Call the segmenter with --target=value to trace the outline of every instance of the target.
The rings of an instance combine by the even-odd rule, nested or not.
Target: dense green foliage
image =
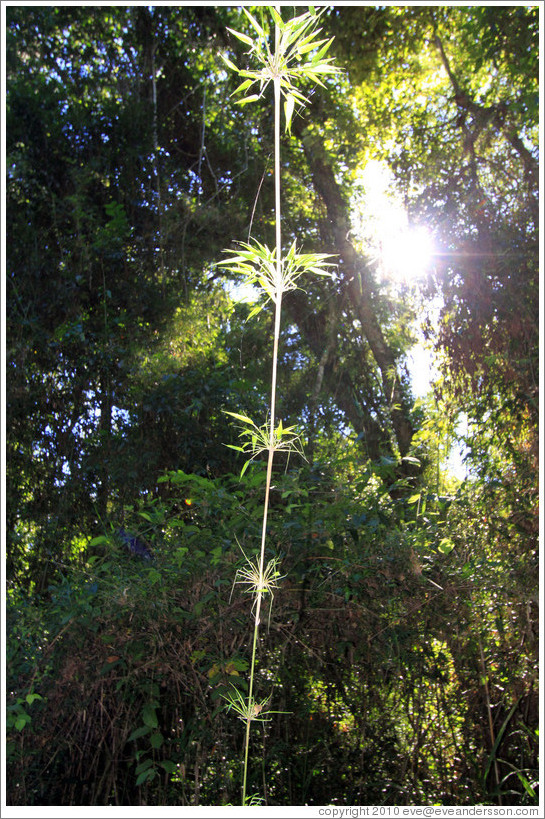
[[[337,256],[336,276],[311,280],[286,296],[278,386],[278,417],[301,428],[306,460],[296,454],[276,461],[267,539],[282,558],[282,579],[259,637],[258,690],[278,713],[253,736],[250,793],[260,793],[268,805],[335,804],[537,804],[538,736],[538,179],[538,9],[530,6],[414,7],[348,5],[330,8],[320,21],[343,73],[321,87],[302,83],[310,104],[282,137],[283,245]],[[217,805],[240,802],[243,724],[226,711],[223,695],[234,687],[245,693],[251,641],[250,599],[233,580],[244,555],[258,554],[266,462],[257,457],[244,474],[227,410],[261,419],[267,406],[273,315],[232,298],[237,277],[219,266],[225,248],[251,237],[274,247],[273,141],[270,96],[242,107],[230,96],[241,80],[229,75],[220,56],[244,61],[243,45],[228,30],[248,31],[248,20],[233,6],[9,6],[7,10],[6,543],[8,805]],[[396,284],[382,278],[353,218],[362,191],[361,172],[372,159],[389,166],[412,221],[432,229],[438,252],[424,282]],[[425,401],[414,397],[406,357],[421,329],[435,348],[441,375]],[[444,460],[460,414],[466,421],[467,480],[449,476]],[[147,541],[154,560],[142,561],[125,550],[116,532],[120,526]]]

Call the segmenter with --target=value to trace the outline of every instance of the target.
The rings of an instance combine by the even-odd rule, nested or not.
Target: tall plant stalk
[[[295,104],[303,105],[308,101],[293,83],[297,79],[306,79],[323,86],[320,75],[335,74],[340,69],[325,61],[324,57],[332,41],[316,39],[320,31],[316,26],[319,16],[313,8],[287,22],[283,21],[278,7],[267,7],[274,22],[274,51],[270,49],[262,18],[261,24],[243,7],[244,12],[257,38],[229,29],[234,36],[245,44],[261,66],[259,70],[238,69],[230,59],[223,57],[226,65],[245,78],[233,94],[246,93],[238,104],[247,104],[260,98],[271,81],[274,93],[275,246],[273,252],[258,242],[240,244],[240,248],[223,263],[224,267],[244,276],[249,283],[260,285],[264,294],[275,303],[275,312],[269,420],[259,428],[252,419],[237,413],[229,413],[242,424],[241,433],[242,445],[233,449],[252,454],[250,460],[263,451],[268,453],[259,561],[255,564],[247,557],[245,567],[237,573],[236,582],[246,584],[254,597],[254,622],[248,696],[245,700],[237,689],[228,698],[228,707],[234,709],[245,723],[242,804],[247,804],[247,775],[251,725],[253,721],[266,721],[269,714],[278,713],[268,709],[269,697],[257,703],[254,694],[256,660],[263,595],[272,594],[280,577],[277,557],[265,564],[269,503],[275,450],[300,451],[297,435],[293,427],[284,428],[281,421],[276,424],[276,404],[278,359],[283,293],[296,287],[296,280],[305,272],[328,275],[328,254],[303,254],[296,251],[295,244],[282,256],[280,129],[282,95],[285,99],[286,132],[290,131]],[[254,84],[259,84],[259,93],[246,94]],[[262,308],[261,304],[250,315]]]
[[[275,220],[276,260],[276,280],[281,281],[281,267],[282,263],[279,250],[281,246],[281,210],[280,115],[281,88],[279,78],[274,79],[274,122],[275,132],[274,137],[275,159],[274,163],[275,185]],[[276,402],[276,393],[279,343],[281,320],[282,296],[281,290],[277,295],[275,306],[275,315],[270,405],[270,426],[269,431],[270,441],[274,441]],[[269,445],[264,504],[262,524],[261,545],[259,565],[259,573],[262,578],[264,571],[267,522],[274,455],[274,447]],[[249,702],[253,702],[253,687],[262,598],[263,593],[258,589],[256,604],[250,673]],[[246,802],[246,791],[249,743],[252,717],[249,713],[246,722],[246,730],[244,752],[243,791],[242,802]],[[276,43],[278,48],[279,28],[276,23],[275,28]]]

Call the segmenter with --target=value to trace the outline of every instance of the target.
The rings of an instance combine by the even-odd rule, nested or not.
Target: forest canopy
[[[538,805],[539,265],[539,5],[303,6],[31,5],[5,5],[6,375],[5,577],[8,805],[227,805],[241,802],[243,725],[224,698],[248,695],[254,607],[241,579],[258,558],[265,497],[269,508],[262,535],[275,584],[254,587],[262,604],[255,685],[271,716],[251,730],[247,790],[265,805]],[[285,294],[275,357],[275,292],[263,301],[231,259],[246,247],[275,247],[281,226],[281,246],[268,257],[273,272],[282,254],[296,265],[320,258],[324,275],[303,275]],[[273,83],[250,86],[259,41],[278,49],[278,31],[293,32],[293,89],[285,89],[288,124],[277,133]],[[278,445],[269,481],[266,437],[246,467],[240,420],[270,419],[270,378],[277,390],[278,438],[298,440],[292,453]],[[433,363],[426,395],[416,388],[415,350],[425,346]],[[306,13],[319,30],[317,43],[291,19]],[[463,452],[465,477],[449,468],[451,452]]]

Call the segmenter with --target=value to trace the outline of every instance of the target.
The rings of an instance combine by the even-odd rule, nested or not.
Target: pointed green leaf
[[[270,6],[269,9],[275,23],[276,24],[283,28],[285,24],[284,23],[281,17],[277,11],[273,6]]]
[[[238,72],[241,76],[246,77],[253,78],[254,80],[258,80],[262,78],[262,75],[260,71],[252,71],[245,69],[239,69]]]
[[[309,79],[324,88],[324,84],[322,80],[315,74],[309,71],[305,70],[305,76]]]
[[[224,55],[220,53],[220,56],[228,67],[232,70],[238,73],[240,71],[239,70],[235,64],[228,58]]]
[[[329,39],[317,53],[314,58],[316,60],[321,60],[325,55],[333,42],[333,38]],[[324,41],[321,41],[320,44],[321,45]],[[341,69],[336,69],[339,70]]]
[[[325,63],[321,63],[317,65],[312,65],[312,72],[315,73],[332,74],[337,73],[341,70],[338,67],[331,64]]]
[[[142,784],[146,781],[154,778],[157,774],[156,770],[152,769],[153,770],[147,770],[139,774],[136,780],[136,787]]]
[[[244,91],[252,85],[254,84],[255,80],[247,79],[246,79],[238,86],[232,94],[233,95],[234,95],[240,92]]]
[[[249,11],[243,6],[243,11],[260,38],[265,38],[265,33],[263,29]]]
[[[295,99],[293,94],[288,94],[284,104],[285,118],[286,120],[285,129],[288,134],[291,134],[291,122],[295,103]]]
[[[297,48],[297,52],[299,55],[303,55],[312,51],[322,45],[327,40],[320,40],[316,42],[310,42],[305,45],[298,44]]]
[[[253,102],[259,99],[260,99],[261,94],[254,94],[239,100],[238,100],[236,104],[241,105],[245,105],[251,102]]]
[[[264,304],[257,304],[252,310],[248,316],[248,320],[250,319],[261,312],[264,308]]]
[[[227,30],[244,43],[252,47],[254,46],[254,41],[247,35],[227,27]]]
[[[94,538],[89,542],[89,546],[93,546],[109,542],[108,538],[105,536],[101,535]]]
[[[225,411],[225,413],[242,422],[250,426],[256,427],[256,425],[251,418],[240,414],[228,411]]]
[[[319,30],[311,31],[307,36],[300,39],[297,44],[297,49],[299,50],[303,47],[307,46],[309,43],[313,42],[313,47],[317,47],[327,41],[324,39],[317,42],[315,38],[322,29],[317,29]]]

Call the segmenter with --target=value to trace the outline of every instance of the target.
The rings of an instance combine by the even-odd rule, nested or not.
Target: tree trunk
[[[409,417],[410,403],[399,374],[395,354],[387,344],[372,303],[378,298],[374,292],[365,260],[356,251],[349,238],[350,224],[348,209],[320,138],[300,119],[294,122],[293,131],[301,141],[312,175],[315,189],[324,202],[327,213],[326,238],[330,246],[326,249],[337,256],[340,274],[352,309],[361,326],[363,335],[367,342],[380,372],[384,396],[384,404],[387,408],[401,458],[408,453],[414,430]],[[323,334],[322,343],[326,340]]]

